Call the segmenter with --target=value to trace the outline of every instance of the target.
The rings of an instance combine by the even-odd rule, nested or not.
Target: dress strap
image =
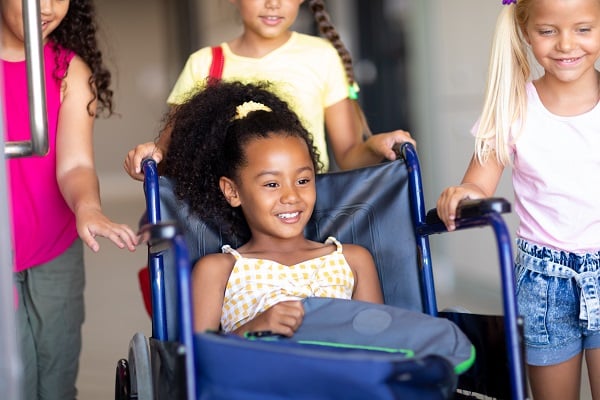
[[[242,259],[242,257],[240,253],[229,245],[223,245],[221,249],[222,251],[222,253],[231,254],[235,257],[236,260]]]
[[[342,245],[335,237],[331,236],[326,239],[325,244],[335,244],[337,249],[336,250],[337,253],[343,253],[343,247]]]

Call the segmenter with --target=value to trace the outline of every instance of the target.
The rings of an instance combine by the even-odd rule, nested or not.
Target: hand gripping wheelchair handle
[[[511,212],[511,205],[506,199],[497,197],[492,198],[478,199],[466,199],[459,202],[457,209],[456,218],[457,226],[461,225],[461,222],[470,218],[478,218],[493,213],[502,214]],[[431,225],[443,223],[437,213],[437,209],[433,209],[429,210],[426,216],[426,223]]]
[[[144,174],[144,189],[146,202],[147,218],[147,222],[151,223],[155,223],[161,220],[161,216],[158,192],[159,192],[159,184],[158,167],[156,161],[150,157],[142,159],[142,170]]]

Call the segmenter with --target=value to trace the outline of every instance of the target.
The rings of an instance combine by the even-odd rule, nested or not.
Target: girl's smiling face
[[[577,80],[587,74],[595,74],[594,64],[600,56],[600,0],[535,0],[531,6],[528,21],[523,33],[536,59],[545,70],[546,75],[562,82],[569,82]]]
[[[230,0],[237,8],[245,28],[245,34],[250,34],[265,39],[271,39],[286,38],[289,34],[288,30],[297,18],[300,6],[304,0]]]
[[[226,198],[233,207],[241,206],[253,237],[264,236],[279,238],[288,238],[303,236],[303,231],[311,216],[316,201],[315,172],[307,144],[302,138],[278,134],[262,139],[253,140],[246,145],[245,152],[247,163],[241,168],[235,181],[221,177],[221,187]]]
[[[0,12],[2,17],[1,26],[1,38],[3,51],[7,50],[24,49],[24,43],[25,39],[24,32],[22,10],[22,0],[0,0]],[[41,37],[45,43],[48,37],[60,24],[67,14],[70,4],[70,0],[41,0],[40,5]]]

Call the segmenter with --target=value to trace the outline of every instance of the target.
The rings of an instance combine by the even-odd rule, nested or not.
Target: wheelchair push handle
[[[159,176],[156,161],[150,157],[148,157],[143,159],[141,164],[144,177],[144,190],[146,202],[147,220],[150,223],[156,223],[161,220],[159,189]]]
[[[151,157],[146,157],[142,160],[141,164],[142,170],[145,174],[147,170],[149,172],[155,171],[153,172],[156,173],[157,169],[157,164],[155,160]]]

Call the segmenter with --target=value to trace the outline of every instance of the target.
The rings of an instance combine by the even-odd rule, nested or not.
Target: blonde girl
[[[437,202],[438,211],[449,230],[455,229],[455,209],[462,199],[493,196],[505,166],[511,165],[516,211],[519,218],[515,271],[519,312],[524,318],[526,353],[531,388],[535,399],[579,399],[582,362],[585,356],[593,398],[600,398],[600,309],[599,296],[600,236],[600,76],[594,65],[600,55],[600,0],[503,0],[505,5],[499,17],[493,43],[483,112],[473,131],[476,137],[475,153],[460,185],[445,189]],[[541,76],[532,80],[528,55],[529,51],[543,70]]]

